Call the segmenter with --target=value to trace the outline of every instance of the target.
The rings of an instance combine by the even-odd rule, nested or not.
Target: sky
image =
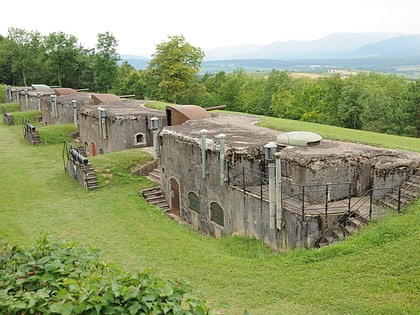
[[[58,32],[74,35],[85,48],[95,48],[98,33],[110,32],[118,41],[118,53],[123,54],[130,54],[148,57],[154,52],[157,44],[168,41],[168,36],[183,35],[188,43],[205,51],[220,47],[254,44],[260,45],[293,40],[302,41],[318,39],[333,33],[351,32],[362,33],[369,32],[415,34],[420,34],[420,0],[229,0],[117,0],[113,1],[81,0],[40,0],[36,1],[20,0],[16,3],[9,1],[2,3],[0,13],[0,34],[6,36],[10,27],[22,28],[28,31],[38,31],[43,35]]]

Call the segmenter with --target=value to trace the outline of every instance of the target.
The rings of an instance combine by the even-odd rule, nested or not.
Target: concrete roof
[[[73,94],[77,93],[76,90],[69,88],[55,88],[54,91],[56,96],[65,95]]]
[[[209,118],[211,117],[211,114],[205,109],[199,106],[195,105],[179,105],[175,106],[166,106],[166,110],[170,110],[174,112],[178,112],[180,113],[187,118],[192,120],[196,119]]]
[[[92,100],[93,105],[106,104],[120,102],[122,101],[122,99],[116,95],[112,94],[107,94],[93,93],[91,94]]]
[[[70,103],[73,101],[71,100],[82,101],[87,104],[86,105],[90,104],[91,100],[91,97],[89,93],[80,92],[76,92],[73,94],[69,94],[61,95],[57,97],[57,102],[60,103]]]
[[[255,148],[263,148],[266,143],[275,141],[279,135],[283,134],[281,131],[255,126],[255,122],[260,121],[257,116],[242,114],[212,113],[212,118],[197,120],[190,120],[181,125],[177,125],[165,127],[161,132],[162,135],[171,134],[180,138],[185,141],[200,143],[201,133],[199,132],[203,129],[207,130],[206,136],[208,149],[216,149],[220,141],[215,137],[221,133],[225,134],[225,143],[226,149],[235,148],[236,153],[240,151],[247,153],[254,151]],[[398,161],[403,164],[420,165],[420,154],[411,152],[383,149],[373,147],[356,143],[343,142],[323,139],[319,145],[309,146],[291,146],[281,149],[276,155],[289,160],[293,160],[297,163],[306,166],[315,161],[324,161],[326,158],[331,159],[367,159],[381,157],[382,161]]]
[[[97,118],[98,116],[98,107],[106,109],[107,117],[114,119],[125,119],[130,116],[133,117],[142,116],[146,114],[153,115],[160,117],[165,116],[165,111],[153,109],[142,106],[149,101],[131,100],[129,101],[121,101],[117,104],[109,104],[93,105],[83,106],[80,111],[80,113],[89,116]]]
[[[43,84],[35,84],[31,85],[32,89],[38,92],[54,92],[54,90],[48,86]]]
[[[220,134],[225,134],[225,145],[231,147],[247,149],[248,148],[263,147],[267,142],[274,141],[280,132],[269,129],[256,126],[252,124],[260,119],[255,116],[243,114],[212,113],[210,118],[195,120],[187,120],[184,124],[165,127],[162,133],[171,133],[183,138],[198,142],[201,137],[201,129],[207,130],[207,136],[208,142],[220,143],[216,136]]]

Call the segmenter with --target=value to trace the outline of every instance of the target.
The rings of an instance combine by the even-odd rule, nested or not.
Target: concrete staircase
[[[358,212],[362,209],[363,204],[355,204],[353,209],[339,217],[330,227],[326,228],[324,232],[319,239],[315,242],[315,246],[320,247],[337,242],[345,238],[349,235],[352,234],[369,223],[368,216],[362,212]],[[420,194],[420,171],[410,177],[409,180],[404,183],[399,187],[393,189],[392,192],[386,194],[377,201],[386,207],[394,209],[399,212],[415,200]]]
[[[154,168],[146,177],[157,184],[158,186],[153,187],[144,189],[139,192],[145,199],[148,203],[157,207],[164,213],[167,214],[171,213],[171,210],[161,190],[160,185],[160,171],[158,168]]]
[[[82,166],[82,168],[84,175],[84,181],[85,187],[89,190],[95,189],[99,188],[99,183],[92,167],[91,164],[87,164],[87,165]]]
[[[368,224],[368,220],[364,216],[360,215],[358,211],[353,211],[346,215],[341,217],[337,222],[339,224],[333,224],[333,226],[327,229],[321,238],[317,241],[316,246],[319,247],[325,246],[339,241],[356,232],[360,230],[364,226]]]
[[[91,164],[89,163],[86,165],[81,166],[83,173],[83,179],[85,188],[89,190],[95,189],[99,188],[99,183],[96,176],[93,168]],[[77,149],[82,156],[87,157],[84,147],[78,147]]]
[[[140,191],[141,194],[149,204],[153,205],[159,208],[163,213],[167,214],[171,212],[171,210],[160,188],[161,187],[150,187],[152,188],[147,188]]]
[[[4,121],[6,125],[14,125],[14,116],[12,114],[8,113],[4,113]]]
[[[153,181],[158,185],[160,185],[160,170],[157,168],[153,169],[147,176],[147,178]]]
[[[416,172],[418,173],[412,175],[409,180],[404,183],[399,187],[395,188],[389,193],[385,195],[380,201],[383,205],[387,207],[392,208],[400,212],[404,208],[414,201],[420,194],[420,172]]]

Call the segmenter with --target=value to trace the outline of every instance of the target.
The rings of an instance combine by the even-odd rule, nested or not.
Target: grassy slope
[[[78,240],[102,249],[105,260],[111,261],[127,270],[155,269],[164,277],[185,279],[202,291],[211,302],[225,301],[235,306],[232,312],[238,314],[246,308],[254,314],[344,314],[348,313],[367,314],[420,314],[419,292],[419,249],[420,202],[415,203],[404,215],[392,216],[345,242],[319,250],[299,250],[286,254],[273,254],[256,240],[235,237],[218,240],[201,235],[165,217],[139,197],[138,190],[152,184],[145,179],[125,175],[126,171],[135,164],[136,158],[144,162],[149,158],[138,149],[96,157],[91,160],[99,175],[102,186],[98,191],[86,191],[64,173],[61,157],[62,145],[50,145],[32,146],[24,142],[19,126],[9,127],[0,122],[0,236],[8,241],[29,245],[43,230],[55,237]],[[46,129],[40,128],[40,132],[47,134]]]

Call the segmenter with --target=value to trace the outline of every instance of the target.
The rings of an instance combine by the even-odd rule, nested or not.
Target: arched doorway
[[[171,178],[170,182],[171,198],[171,211],[178,216],[180,215],[180,204],[179,185],[178,181],[174,178]]]

